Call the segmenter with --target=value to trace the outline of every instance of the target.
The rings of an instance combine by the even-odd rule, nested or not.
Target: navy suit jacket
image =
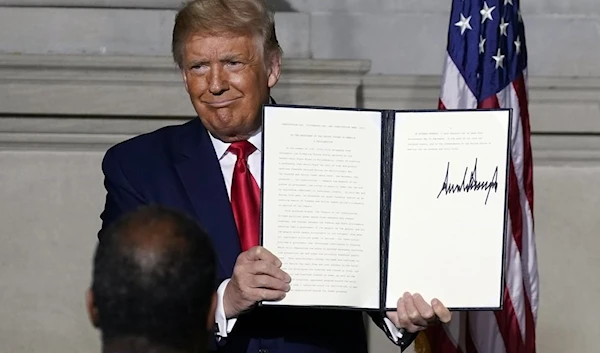
[[[218,159],[207,131],[199,119],[195,118],[185,124],[165,127],[150,133],[141,135],[111,147],[106,153],[101,166],[105,177],[104,184],[107,192],[104,210],[101,215],[103,229],[124,213],[147,204],[159,204],[179,210],[196,219],[211,237],[218,256],[217,276],[218,282],[231,277],[234,265],[241,249],[234,219]],[[231,333],[219,342],[211,341],[211,350],[221,352],[318,353],[351,352],[367,352],[367,340],[361,311],[296,308],[259,307],[240,316]],[[382,320],[382,313],[369,313],[376,323],[389,334]],[[412,336],[403,340],[400,347],[405,348],[412,340]]]

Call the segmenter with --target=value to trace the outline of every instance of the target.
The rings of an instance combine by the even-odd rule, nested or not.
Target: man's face
[[[281,56],[276,53],[265,59],[262,44],[255,37],[234,35],[204,36],[199,34],[190,36],[185,46],[184,58],[182,71],[186,88],[194,107],[202,122],[213,135],[226,142],[230,142],[246,139],[261,126],[261,105],[268,102],[270,89],[277,83],[280,74]]]

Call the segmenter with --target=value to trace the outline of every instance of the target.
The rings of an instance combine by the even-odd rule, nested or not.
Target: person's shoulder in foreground
[[[101,331],[102,353],[137,352],[174,353],[199,353],[207,351],[207,343],[212,334],[214,312],[216,304],[215,273],[216,256],[208,235],[192,220],[174,210],[159,206],[145,206],[125,214],[104,230],[103,239],[97,246],[93,262],[92,283],[86,298],[88,312],[91,323]]]

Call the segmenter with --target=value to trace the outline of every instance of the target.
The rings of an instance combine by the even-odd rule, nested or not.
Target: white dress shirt
[[[216,138],[209,133],[211,139],[218,159],[219,159],[221,169],[229,198],[231,198],[231,187],[233,176],[233,172],[237,157],[235,154],[228,151],[230,143],[226,143]],[[225,289],[230,279],[225,279],[219,286],[217,292],[217,304],[215,316],[215,321],[218,329],[217,333],[218,337],[226,337],[232,330],[238,318],[227,319],[225,313],[223,303],[223,297]],[[261,182],[262,130],[247,140],[257,148],[248,158],[248,164],[250,172],[255,179],[259,187],[261,187]],[[386,316],[384,320],[388,328],[392,334],[392,339],[397,343],[402,334]]]

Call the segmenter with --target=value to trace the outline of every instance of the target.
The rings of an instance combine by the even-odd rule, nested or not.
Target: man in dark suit
[[[103,164],[107,192],[105,209],[101,217],[105,227],[122,213],[143,204],[158,203],[179,209],[198,219],[212,237],[219,258],[218,277],[220,281],[215,318],[215,340],[213,348],[225,352],[283,352],[287,353],[366,352],[366,336],[361,313],[356,311],[256,307],[256,303],[265,300],[281,300],[290,288],[290,277],[280,268],[281,263],[276,256],[258,245],[261,159],[261,107],[270,101],[270,89],[279,81],[282,54],[275,33],[274,21],[263,0],[196,0],[188,3],[177,15],[173,32],[172,54],[181,71],[185,86],[198,117],[182,125],[166,127],[119,144],[107,151]],[[416,332],[437,321],[448,322],[451,314],[440,301],[425,302],[421,296],[406,293],[399,301],[397,311],[384,314],[371,312],[371,317],[385,331],[389,338],[404,349],[413,341]]]
[[[213,339],[214,315],[216,307],[216,255],[209,237],[195,221],[181,213],[161,206],[145,206],[125,214],[102,231],[102,241],[98,245],[94,256],[92,284],[86,298],[90,320],[102,332],[102,353],[202,353],[207,351],[208,341]]]

